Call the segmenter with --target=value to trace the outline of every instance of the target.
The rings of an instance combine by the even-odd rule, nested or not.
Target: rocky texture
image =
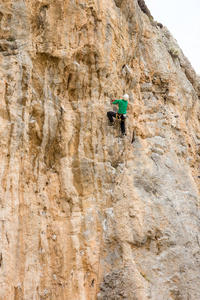
[[[153,17],[150,12],[147,6],[146,5],[144,0],[138,0],[138,3],[142,11],[151,19],[153,19]]]
[[[199,278],[200,256],[199,167],[200,120],[199,100],[200,94],[199,79],[174,39],[166,28],[151,24],[149,19],[141,10],[136,0],[108,1],[91,0],[79,1],[50,0],[42,1],[4,0],[0,5],[0,90],[1,100],[0,121],[1,150],[0,223],[1,236],[0,251],[0,299],[60,299],[109,299],[196,300],[200,298]],[[121,139],[119,125],[116,121],[115,129],[108,127],[106,111],[111,109],[109,103],[110,97],[120,98],[124,91],[130,95],[127,124],[127,139]]]

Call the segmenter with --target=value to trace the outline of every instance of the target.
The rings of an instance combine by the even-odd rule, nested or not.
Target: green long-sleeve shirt
[[[114,104],[118,104],[118,113],[122,114],[126,114],[127,111],[128,101],[127,101],[123,99],[118,99],[120,100],[116,100],[112,103]]]

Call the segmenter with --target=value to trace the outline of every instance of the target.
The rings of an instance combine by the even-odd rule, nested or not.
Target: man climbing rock
[[[111,111],[107,112],[107,116],[108,116],[110,122],[110,126],[112,126],[114,125],[114,121],[113,117],[117,119],[120,119],[121,121],[120,126],[121,124],[121,131],[123,136],[126,136],[125,125],[126,114],[127,110],[128,102],[129,97],[128,94],[124,94],[122,98],[123,99],[116,100],[118,99],[111,99],[111,104],[118,104],[118,112]]]

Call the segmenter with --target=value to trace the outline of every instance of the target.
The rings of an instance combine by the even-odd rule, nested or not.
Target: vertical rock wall
[[[0,181],[0,300],[57,299],[62,300],[109,299],[196,300],[200,298],[199,279],[199,238],[200,213],[199,208],[199,145],[200,141],[199,110],[199,79],[174,39],[165,27],[161,28],[154,23],[142,12],[136,0],[87,0],[83,1],[49,0],[4,0],[0,5],[0,137],[1,156]],[[127,138],[122,140],[118,121],[113,128],[108,127],[106,112],[112,108],[109,103],[110,97],[120,98],[125,91],[130,95],[127,123]]]

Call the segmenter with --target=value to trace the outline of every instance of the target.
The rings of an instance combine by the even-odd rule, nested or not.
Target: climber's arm
[[[110,102],[112,105],[115,100],[114,98],[111,98]]]
[[[118,100],[113,98],[111,99],[110,103],[113,104],[114,103],[114,104],[117,104],[118,103]],[[116,101],[116,102],[115,101]],[[115,102],[115,103],[114,102]]]

